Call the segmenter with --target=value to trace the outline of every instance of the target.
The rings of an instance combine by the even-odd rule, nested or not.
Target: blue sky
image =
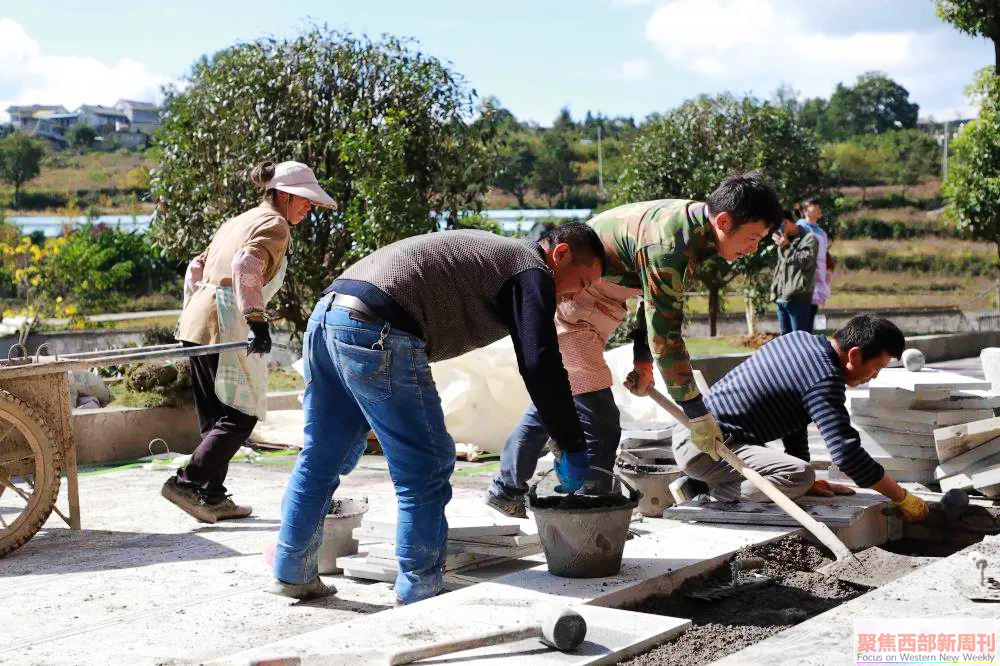
[[[196,58],[260,36],[293,36],[308,19],[353,32],[375,36],[385,32],[417,38],[423,50],[451,63],[481,95],[493,95],[519,117],[548,125],[564,105],[578,118],[588,111],[642,118],[654,111],[664,111],[695,95],[727,91],[769,97],[782,81],[807,95],[828,97],[837,81],[851,82],[863,71],[882,70],[907,87],[924,115],[946,120],[971,113],[962,92],[977,68],[991,64],[994,52],[989,41],[964,36],[935,18],[932,0],[469,0],[346,0],[266,2],[262,0],[145,0],[135,3],[65,0],[9,3],[0,11],[0,110],[12,103],[112,104],[119,98],[153,98],[162,84],[183,78]]]

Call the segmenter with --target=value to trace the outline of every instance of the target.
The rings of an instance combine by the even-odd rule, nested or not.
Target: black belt
[[[378,315],[361,300],[351,295],[337,293],[330,304],[335,305],[351,310],[351,318],[368,323],[386,323],[384,318]]]

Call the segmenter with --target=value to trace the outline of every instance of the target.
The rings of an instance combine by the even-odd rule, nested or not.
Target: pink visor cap
[[[286,161],[276,165],[273,178],[265,184],[266,189],[275,189],[308,199],[316,205],[326,207],[335,207],[335,202],[320,186],[311,168],[303,163],[292,161]]]

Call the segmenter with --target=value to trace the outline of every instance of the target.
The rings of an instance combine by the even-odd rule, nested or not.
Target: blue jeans
[[[347,309],[330,305],[332,294],[320,300],[310,318],[303,344],[306,389],[304,399],[304,447],[298,457],[282,502],[282,519],[274,565],[274,577],[288,583],[306,583],[317,577],[317,556],[322,537],[323,519],[342,475],[353,468],[364,448],[369,426],[375,431],[385,454],[398,502],[396,549],[399,566],[395,587],[396,596],[407,604],[436,595],[442,588],[448,527],[444,512],[452,493],[449,480],[455,465],[455,443],[445,428],[444,416],[422,340],[410,334],[395,332],[381,322],[369,323],[353,319]]]
[[[534,405],[530,405],[507,440],[501,454],[501,466],[499,475],[493,480],[490,492],[503,499],[516,499],[527,493],[527,484],[535,470],[539,456],[549,438],[549,434]],[[607,388],[574,396],[574,401],[587,444],[588,459],[592,466],[599,466],[611,472],[621,435],[620,413],[615,403],[611,389]],[[612,480],[608,474],[592,468],[585,486],[587,492],[598,494],[610,492]]]
[[[802,299],[790,299],[786,301],[776,303],[780,334],[784,335],[793,331],[804,331],[812,333],[812,325],[814,312],[810,297]]]

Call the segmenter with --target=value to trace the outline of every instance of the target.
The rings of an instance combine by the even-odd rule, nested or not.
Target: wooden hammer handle
[[[741,459],[726,446],[717,447],[718,454],[758,489],[830,549],[838,560],[852,556],[850,551],[825,524],[818,522],[755,470],[745,465]],[[648,394],[653,400],[686,427],[690,427],[690,421],[681,408],[655,388],[650,388]]]
[[[507,629],[472,637],[450,641],[441,642],[423,647],[398,651],[391,655],[389,661],[390,666],[402,665],[429,658],[480,647],[495,645],[518,641],[542,636],[542,629],[539,623],[532,626]]]

